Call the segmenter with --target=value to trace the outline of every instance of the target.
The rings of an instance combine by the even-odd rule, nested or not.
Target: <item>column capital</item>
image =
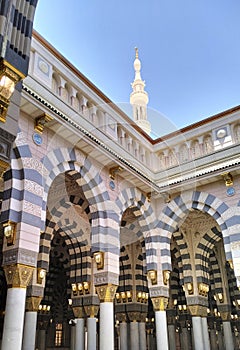
[[[189,310],[190,314],[194,317],[194,316],[197,317],[207,317],[207,307],[202,305],[188,305]]]
[[[153,305],[154,311],[166,311],[168,304],[168,300],[169,300],[168,298],[163,296],[158,296],[160,297],[153,297],[151,298]]]
[[[230,321],[231,319],[231,305],[227,304],[220,304],[222,305],[218,305],[218,310],[220,313],[222,321]]]
[[[39,330],[45,330],[46,331],[48,327],[49,321],[50,320],[40,320],[38,323]]]
[[[116,317],[119,322],[127,322],[127,317],[126,313],[116,313]]]
[[[227,311],[223,312],[220,312],[221,318],[223,322],[230,321],[231,319],[231,312]]]
[[[107,284],[105,285],[96,286],[96,290],[99,298],[100,300],[100,302],[113,302],[114,300],[116,291],[118,286],[117,285]]]
[[[40,302],[41,304],[42,297],[34,296],[28,296],[30,297],[26,297],[26,305],[25,307],[26,311],[33,311],[37,312],[39,308]]]
[[[139,312],[128,312],[129,320],[132,322],[140,322],[141,317],[141,313]]]
[[[3,178],[3,175],[6,170],[9,166],[9,164],[5,161],[1,159],[0,160],[0,178]]]
[[[74,307],[72,308],[74,316],[76,317],[74,318],[84,318],[86,316],[85,311],[83,306],[76,306],[78,307]]]
[[[140,318],[139,322],[146,322],[147,314],[148,313],[140,313]]]
[[[12,265],[7,265],[3,266],[7,282],[8,287],[13,288],[27,288],[31,280],[34,269],[34,267],[26,265],[20,264],[16,264]]]
[[[84,305],[84,309],[86,316],[87,314],[87,317],[93,318],[97,316],[99,310],[99,306],[97,305],[86,305],[85,307]]]

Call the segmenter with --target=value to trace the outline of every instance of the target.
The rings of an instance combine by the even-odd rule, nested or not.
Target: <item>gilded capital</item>
[[[116,291],[118,286],[110,284],[108,284],[104,285],[96,286],[96,290],[99,298],[100,300],[100,302],[113,302],[114,300]]]
[[[119,322],[127,322],[127,316],[125,312],[123,313],[116,313],[116,317]]]
[[[34,267],[26,265],[20,264],[17,264],[13,265],[7,265],[3,266],[5,274],[8,286],[8,287],[13,288],[27,288],[32,278]]]
[[[166,297],[161,296],[159,297],[153,297],[151,298],[153,305],[154,311],[164,311],[166,310],[168,305],[168,300],[170,300]]]
[[[75,318],[84,318],[86,316],[84,308],[85,307],[79,306],[75,307],[72,308]]]
[[[132,312],[128,312],[129,320],[132,322],[140,322],[141,314],[140,312],[134,311],[130,311]]]
[[[1,159],[0,160],[0,178],[2,178],[4,173],[9,166],[9,164]]]
[[[99,307],[98,305],[86,305],[88,306],[84,306],[84,310],[87,316],[88,317],[92,318],[96,317],[98,313]]]
[[[189,310],[190,314],[194,317],[194,316],[197,317],[207,317],[207,307],[202,305],[188,305]]]
[[[39,308],[40,302],[41,304],[42,297],[32,296],[30,296],[26,298],[26,305],[25,307],[26,311],[33,311],[37,312]]]
[[[223,312],[220,312],[221,317],[222,321],[230,321],[231,319],[231,312],[227,311]]]

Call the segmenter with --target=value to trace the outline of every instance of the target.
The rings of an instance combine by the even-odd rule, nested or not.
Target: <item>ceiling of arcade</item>
[[[197,245],[205,233],[209,232],[211,229],[215,227],[220,231],[220,229],[217,223],[214,218],[212,218],[209,214],[201,212],[202,211],[196,210],[191,210],[188,214],[179,225],[179,229],[183,235],[186,240],[190,243],[190,241],[192,242],[193,246],[193,247]]]

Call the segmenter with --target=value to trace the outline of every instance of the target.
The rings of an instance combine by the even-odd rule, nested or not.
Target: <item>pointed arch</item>
[[[119,254],[119,242],[118,231],[116,228],[117,216],[114,211],[114,207],[109,204],[109,195],[104,183],[99,173],[99,171],[84,154],[77,150],[73,150],[72,148],[62,148],[51,151],[42,161],[44,166],[45,177],[44,182],[44,197],[42,215],[43,228],[46,215],[46,205],[49,189],[55,177],[61,173],[68,172],[75,177],[76,182],[80,185],[88,202],[92,217],[92,247],[93,251],[101,250],[104,251],[110,251],[114,254]]]
[[[127,188],[122,191],[119,196],[115,202],[118,209],[118,219],[120,224],[122,215],[126,209],[130,207],[134,207],[136,214],[139,214],[138,225],[139,223],[140,229],[134,223],[130,225],[130,228],[136,235],[141,241],[143,237],[145,241],[146,259],[147,270],[149,270],[156,267],[156,263],[150,258],[152,257],[153,243],[155,240],[155,236],[154,229],[156,225],[156,218],[150,202],[148,200],[138,189],[134,188]]]

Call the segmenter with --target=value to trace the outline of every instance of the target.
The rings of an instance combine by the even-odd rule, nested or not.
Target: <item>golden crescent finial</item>
[[[138,59],[138,49],[139,48],[135,47],[135,58]]]

